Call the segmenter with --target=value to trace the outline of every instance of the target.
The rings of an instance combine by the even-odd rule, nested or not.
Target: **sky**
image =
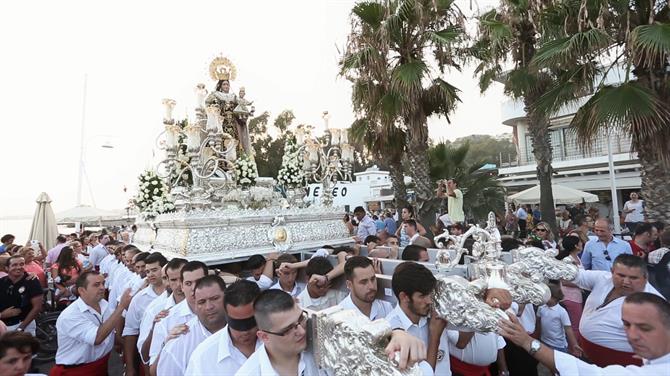
[[[347,127],[354,118],[350,101],[350,83],[338,76],[338,58],[350,30],[349,17],[354,1],[345,0],[141,1],[33,1],[3,2],[0,6],[0,33],[3,37],[3,57],[0,61],[0,136],[3,146],[0,168],[5,174],[0,190],[0,217],[31,215],[39,192],[49,193],[55,213],[76,206],[82,118],[84,77],[87,82],[83,159],[89,183],[83,186],[83,203],[106,209],[123,209],[136,190],[137,177],[144,169],[153,168],[156,138],[162,129],[163,97],[176,99],[175,118],[194,117],[194,86],[202,81],[211,92],[215,84],[208,75],[208,64],[217,55],[227,56],[237,66],[238,76],[231,86],[235,92],[243,85],[258,114],[268,110],[273,117],[285,109],[292,109],[297,118],[295,122],[323,126],[322,111],[329,110],[331,126]],[[436,140],[453,139],[471,134],[498,134],[511,131],[501,123],[500,110],[505,98],[499,84],[484,95],[480,93],[470,67],[461,72],[450,72],[443,77],[460,89],[462,101],[448,123],[443,118],[429,120],[430,137]],[[494,4],[496,0],[485,0],[478,3],[482,9]],[[470,11],[470,2],[461,0],[463,9]],[[112,149],[100,147],[106,143],[114,145]]]

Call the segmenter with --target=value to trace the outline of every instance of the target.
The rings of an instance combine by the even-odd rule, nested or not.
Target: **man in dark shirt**
[[[7,258],[7,263],[8,275],[0,279],[0,318],[8,328],[10,330],[25,331],[35,335],[35,325],[34,320],[42,308],[43,292],[38,279],[30,278],[24,269],[25,261],[23,257],[18,255]]]

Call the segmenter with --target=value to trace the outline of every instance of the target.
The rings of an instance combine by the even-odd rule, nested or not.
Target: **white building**
[[[552,146],[552,165],[555,171],[552,182],[596,194],[600,197],[600,204],[609,205],[611,200],[609,171],[608,166],[608,143],[609,141],[613,157],[619,207],[628,199],[629,192],[639,190],[641,184],[639,159],[635,153],[631,153],[631,137],[627,134],[616,133],[599,136],[587,151],[580,149],[574,131],[569,128],[570,122],[574,116],[575,110],[589,98],[585,96],[580,103],[562,110],[550,119],[550,138]],[[508,190],[511,194],[539,184],[536,173],[536,166],[526,115],[522,101],[507,101],[502,104],[502,123],[512,127],[513,141],[517,147],[517,161],[501,160],[498,179]]]

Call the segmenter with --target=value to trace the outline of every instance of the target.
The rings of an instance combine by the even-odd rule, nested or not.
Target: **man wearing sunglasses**
[[[640,359],[635,359],[633,349],[626,339],[621,313],[625,297],[637,292],[645,292],[661,296],[661,294],[648,283],[646,262],[637,256],[626,254],[621,254],[614,260],[611,272],[580,270],[573,283],[581,288],[592,291],[586,301],[579,327],[582,338],[582,346],[588,358],[594,363],[602,367],[615,364],[624,365],[641,365]]]
[[[581,259],[584,269],[589,270],[611,271],[612,267],[612,261],[621,254],[632,254],[632,250],[629,243],[612,235],[613,226],[608,219],[601,218],[596,220],[594,227],[594,232],[598,239],[589,240],[585,245]]]
[[[233,375],[255,351],[263,344],[257,337],[258,327],[255,320],[253,304],[255,299],[260,295],[260,289],[254,282],[242,280],[233,283],[226,288],[225,295],[225,303],[224,307],[228,321],[227,326],[203,341],[193,352],[189,361],[185,376],[221,375]]]

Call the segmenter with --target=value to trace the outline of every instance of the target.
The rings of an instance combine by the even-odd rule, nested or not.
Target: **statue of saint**
[[[237,105],[237,97],[234,93],[230,92],[230,84],[229,80],[225,79],[223,80],[219,80],[214,91],[210,94],[205,101],[206,105],[215,105],[219,107],[223,132],[236,138],[237,135],[233,111]]]
[[[246,92],[244,87],[241,87],[237,99],[237,105],[233,111],[237,121],[237,133],[239,137],[239,144],[247,155],[251,155],[252,151],[250,143],[250,137],[247,123],[249,116],[253,114],[253,105],[253,101],[248,101],[245,97]],[[251,110],[249,106],[252,106]]]

